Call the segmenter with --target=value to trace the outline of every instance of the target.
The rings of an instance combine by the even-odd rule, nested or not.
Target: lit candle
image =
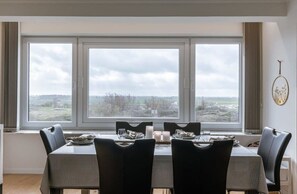
[[[170,132],[168,131],[163,131],[163,141],[168,142],[170,142]]]
[[[161,131],[155,131],[154,134],[154,139],[158,142],[162,141],[161,140]]]
[[[145,135],[146,139],[149,139],[153,138],[153,126],[146,126],[146,134]]]

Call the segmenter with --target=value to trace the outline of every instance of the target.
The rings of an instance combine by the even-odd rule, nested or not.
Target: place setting
[[[188,140],[192,140],[196,138],[196,135],[192,132],[185,132],[185,131],[180,129],[176,129],[175,133],[172,135],[173,138],[178,139]]]
[[[68,137],[65,139],[69,142],[67,144],[68,146],[73,145],[88,145],[93,144],[94,140],[96,136],[97,135],[89,134],[86,134],[79,136]]]

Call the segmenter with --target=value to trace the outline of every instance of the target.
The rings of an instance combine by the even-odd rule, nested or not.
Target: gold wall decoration
[[[287,101],[289,96],[289,85],[287,79],[282,75],[281,74],[281,69],[282,61],[278,60],[277,60],[279,64],[279,74],[275,79],[272,86],[272,97],[275,103],[280,106],[284,105]]]

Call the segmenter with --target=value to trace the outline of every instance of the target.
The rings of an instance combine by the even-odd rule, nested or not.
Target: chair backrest
[[[201,123],[199,122],[194,122],[184,123],[184,126],[180,125],[183,123],[166,122],[164,122],[164,131],[170,131],[170,135],[173,135],[175,133],[176,129],[181,129],[187,132],[192,132],[196,135],[200,135],[201,127]]]
[[[192,193],[211,194],[226,194],[226,182],[228,166],[232,148],[233,144],[233,140],[219,141],[215,141],[211,144],[203,147],[199,147],[193,144],[193,142],[189,141],[173,139],[172,142],[173,175],[174,179],[174,194],[188,194]]]
[[[98,167],[99,168],[100,194],[150,194],[151,190],[152,168],[154,155],[155,139],[148,139],[136,140],[133,144],[126,146],[122,146],[115,143],[114,140],[108,139],[102,139],[96,138],[94,141],[95,146],[97,155]]]
[[[48,128],[44,128],[40,130],[40,135],[41,137],[46,150],[47,155],[53,151],[61,147],[66,144],[66,142],[61,125],[60,124],[56,124]]]
[[[145,134],[146,128],[146,126],[153,126],[153,122],[141,122],[137,124],[134,126],[129,123],[130,122],[122,121],[116,121],[116,134],[118,134],[118,129],[123,128],[127,131],[128,130],[134,131],[136,132],[140,132],[144,134]]]
[[[283,132],[278,131],[272,128],[266,127],[263,130],[258,150],[258,154],[262,157],[265,173],[267,179],[271,181],[271,184],[268,184],[268,190],[271,191],[280,191],[280,170],[281,162],[287,146],[291,138],[291,133]]]

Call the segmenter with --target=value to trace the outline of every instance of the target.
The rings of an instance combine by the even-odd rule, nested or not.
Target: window
[[[181,67],[185,65],[185,48],[188,41],[184,39],[170,39],[170,41],[163,39],[154,39],[146,38],[140,39],[136,38],[92,39],[85,38],[80,40],[83,52],[83,65],[82,70],[84,79],[82,95],[83,118],[81,121],[81,126],[92,126],[92,123],[99,123],[107,128],[114,128],[116,120],[147,120],[162,124],[165,119],[179,121],[183,121],[183,115],[180,114],[184,108],[182,101],[183,99],[183,84],[180,84],[183,71]],[[109,125],[103,123],[109,122]]]
[[[202,122],[204,128],[217,129],[240,129],[242,124],[241,63],[241,39],[227,38],[208,39],[203,38],[89,38],[23,37],[23,62],[21,96],[21,128],[41,127],[60,122],[66,127],[79,129],[83,128],[92,129],[114,129],[116,120],[141,121],[153,121],[156,128],[163,128],[163,121],[183,122],[196,121]]]
[[[28,76],[26,84],[23,85],[26,92],[22,92],[22,94],[27,94],[22,102],[26,107],[23,111],[23,125],[32,124],[47,123],[56,122],[68,124],[73,123],[75,120],[74,104],[73,85],[73,74],[75,66],[74,67],[75,62],[73,59],[74,50],[76,46],[73,39],[55,39],[55,40],[43,38],[33,39],[28,38],[23,41],[25,41],[24,48],[29,55],[26,61],[26,66],[24,74]]]
[[[195,39],[192,45],[194,47],[195,75],[195,93],[194,100],[195,108],[193,116],[195,120],[209,125],[205,127],[217,128],[220,125],[224,124],[234,128],[240,128],[241,118],[241,92],[240,88],[241,56],[241,44],[240,40],[232,39],[218,39],[220,40],[212,39],[211,40],[205,39]]]

